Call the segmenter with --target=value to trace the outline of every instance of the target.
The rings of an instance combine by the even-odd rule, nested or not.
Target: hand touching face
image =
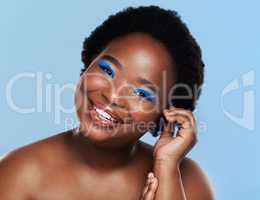
[[[197,130],[195,118],[191,111],[180,108],[170,107],[170,110],[164,110],[164,115],[167,121],[167,125],[163,130],[158,141],[156,143],[154,149],[154,156],[155,160],[162,162],[166,162],[179,163],[183,157],[187,154],[196,143],[197,141]],[[177,124],[179,127],[176,136],[173,136],[174,128]]]

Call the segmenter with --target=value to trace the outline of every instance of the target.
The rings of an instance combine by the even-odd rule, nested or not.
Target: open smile
[[[100,103],[96,102],[95,103],[89,99],[90,103],[89,110],[89,115],[94,124],[100,127],[105,128],[114,128],[122,124],[123,124],[123,120],[111,109],[104,105]]]
[[[117,126],[121,124],[122,124],[111,116],[106,112],[105,111],[94,106],[91,107],[93,108],[89,110],[89,113],[90,117],[95,124],[100,126],[103,127],[112,128]]]

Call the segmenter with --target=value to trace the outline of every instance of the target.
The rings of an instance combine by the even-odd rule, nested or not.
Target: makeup
[[[119,123],[105,112],[98,108],[94,106],[89,112],[90,117],[94,123],[94,124],[100,126],[98,127],[109,128],[113,128],[119,125],[121,123]]]
[[[154,92],[150,91],[148,90],[150,89],[138,88],[134,88],[133,90],[135,94],[146,99],[147,100],[154,103],[156,100],[156,95],[154,95]],[[115,77],[115,71],[110,63],[104,59],[100,59],[97,63],[100,68],[108,75],[113,78]]]
[[[156,96],[152,93],[154,92],[151,92],[147,89],[138,88],[134,88],[134,93],[144,98],[149,101],[154,102],[156,101]]]
[[[106,73],[113,78],[115,77],[115,71],[110,63],[104,59],[100,59],[97,63],[100,68]]]

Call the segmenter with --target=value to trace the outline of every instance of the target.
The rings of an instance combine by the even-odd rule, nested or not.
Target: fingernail
[[[148,178],[152,178],[153,177],[153,173],[150,172],[148,175]]]

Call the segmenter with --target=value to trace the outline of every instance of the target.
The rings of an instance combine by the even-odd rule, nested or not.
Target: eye
[[[115,74],[115,73],[111,66],[106,60],[102,59],[98,61],[98,64],[100,68],[110,76],[113,78],[114,78]]]
[[[134,91],[134,93],[142,97],[143,98],[144,98],[149,101],[154,102],[155,102],[156,98],[155,95],[148,91],[140,88],[135,88]]]

